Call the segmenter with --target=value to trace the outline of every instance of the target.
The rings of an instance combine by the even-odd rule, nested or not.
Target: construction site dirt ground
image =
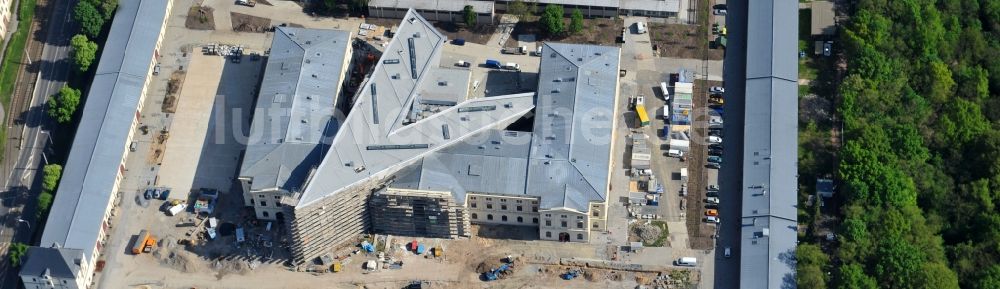
[[[121,288],[363,288],[401,288],[415,279],[428,282],[436,288],[634,288],[641,283],[649,284],[661,274],[654,272],[636,272],[589,268],[583,268],[583,274],[573,280],[562,280],[559,275],[582,267],[557,265],[560,259],[573,257],[595,259],[603,259],[600,250],[589,244],[540,241],[516,241],[475,237],[457,240],[404,237],[394,237],[392,242],[397,246],[387,246],[389,254],[404,263],[400,269],[381,269],[371,272],[362,267],[366,260],[376,260],[377,255],[363,253],[349,254],[342,271],[337,273],[316,273],[296,272],[282,264],[262,262],[251,269],[249,262],[238,259],[210,260],[187,251],[180,246],[160,244],[151,254],[128,256],[131,270],[120,283],[127,286]],[[496,267],[507,254],[516,258],[512,273],[497,281],[482,281],[480,272],[483,268]],[[429,253],[419,255],[404,249],[403,244],[415,240],[432,247],[444,247],[443,256],[431,257]],[[694,283],[698,277],[697,273],[682,269],[662,273],[681,276]]]

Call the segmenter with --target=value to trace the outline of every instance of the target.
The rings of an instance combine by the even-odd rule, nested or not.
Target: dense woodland
[[[837,195],[841,204],[837,244],[826,253],[810,241],[801,243],[798,250],[800,288],[939,288],[1000,289],[1000,0],[860,0],[849,7],[850,21],[840,30],[840,42],[848,73],[838,85],[837,112],[843,121],[844,143],[839,151],[836,175],[841,185]]]

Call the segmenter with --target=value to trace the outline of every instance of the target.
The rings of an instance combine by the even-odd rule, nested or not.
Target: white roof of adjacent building
[[[586,212],[590,202],[606,201],[610,166],[613,120],[618,77],[619,49],[614,47],[551,43],[546,43],[540,68],[537,105],[535,111],[533,132],[492,130],[478,134],[466,141],[441,150],[422,159],[417,168],[409,169],[400,174],[392,186],[398,188],[450,191],[457,200],[464,200],[464,195],[469,192],[535,196],[540,198],[540,209],[564,208]]]
[[[282,189],[290,192],[301,189],[311,169],[319,163],[336,130],[335,106],[344,80],[339,78],[345,73],[352,37],[347,31],[280,27],[275,32],[254,113],[249,141],[239,176],[252,178],[251,190]]]
[[[620,8],[627,10],[641,10],[646,11],[669,12],[677,13],[680,12],[680,0],[621,0]]]
[[[478,13],[492,13],[494,10],[494,3],[490,1],[458,0],[370,0],[367,5],[371,7],[411,8],[410,9],[433,11],[445,11],[456,12],[463,11],[465,6],[472,6],[474,11]]]
[[[40,244],[47,247],[57,243],[63,248],[83,249],[85,258],[91,258],[97,242],[106,210],[113,195],[121,161],[126,153],[132,123],[137,114],[138,102],[155,53],[156,45],[166,15],[168,0],[123,0],[119,4],[92,84],[83,107],[82,116],[63,173]]]
[[[361,87],[351,111],[335,136],[331,148],[297,200],[297,207],[306,206],[372,178],[390,174],[430,153],[458,142],[470,136],[518,118],[533,108],[533,93],[528,93],[467,100],[452,106],[432,108],[421,103],[418,88],[432,77],[427,73],[439,65],[441,49],[446,39],[433,26],[411,9],[407,13],[369,78]]]
[[[746,44],[745,105],[742,171],[741,256],[740,288],[787,288],[795,285],[795,267],[794,258],[797,236],[797,128],[798,120],[797,67],[795,53],[797,46],[797,26],[788,24],[798,23],[798,2],[789,0],[755,1],[746,12]],[[729,6],[741,10],[742,5]]]

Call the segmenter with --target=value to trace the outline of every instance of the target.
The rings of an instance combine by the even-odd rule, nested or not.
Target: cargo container
[[[648,117],[648,115],[644,105],[636,105],[636,110],[640,124],[640,126],[646,126],[650,124],[650,120]]]
[[[146,252],[150,252],[152,248],[156,243],[156,239],[146,230],[141,230],[132,248],[132,253],[137,255]]]

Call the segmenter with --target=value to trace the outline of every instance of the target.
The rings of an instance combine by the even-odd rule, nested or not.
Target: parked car
[[[711,168],[717,169],[721,169],[721,164],[719,163],[708,163],[707,162],[706,167]]]
[[[716,156],[722,156],[723,152],[723,150],[718,148],[709,148],[708,153],[709,155]]]
[[[722,158],[719,156],[709,156],[707,159],[708,162],[711,163],[722,163]]]
[[[465,40],[461,38],[455,38],[457,39],[453,39],[451,43],[454,45],[458,45],[461,46],[465,44]]]
[[[705,215],[708,216],[718,216],[718,210],[714,209],[709,209],[705,211]]]
[[[727,10],[725,9],[714,9],[713,12],[714,15],[718,15],[723,16],[727,15]]]
[[[711,209],[718,210],[719,208],[719,204],[714,204],[708,203],[704,205],[706,209]]]
[[[722,142],[722,138],[715,136],[709,136],[708,139],[707,139],[710,144],[717,144]]]
[[[720,188],[716,185],[709,185],[705,188],[709,191],[718,191],[719,189]]]
[[[826,56],[831,56],[832,52],[832,46],[833,42],[831,41],[826,41],[823,46],[823,55]]]
[[[717,86],[713,86],[709,88],[709,93],[715,94],[719,94],[724,93],[725,90],[724,87]]]
[[[710,223],[720,223],[721,221],[719,217],[715,216],[709,216],[705,218],[705,222]]]
[[[706,192],[706,196],[711,197],[718,197],[719,195],[719,191],[715,190],[717,191],[708,191]]]
[[[718,144],[709,144],[709,149],[723,149],[723,145],[720,143]]]
[[[646,28],[646,24],[643,22],[637,22],[635,23],[636,27],[636,30],[637,34],[644,34],[647,32]]]
[[[730,258],[731,256],[731,247],[727,246],[724,249],[724,257],[726,258]]]
[[[706,197],[706,202],[709,203],[715,204],[719,204],[719,200],[718,197],[708,197],[707,199]]]

